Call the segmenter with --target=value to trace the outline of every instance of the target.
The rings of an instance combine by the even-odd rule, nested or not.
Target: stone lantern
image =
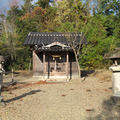
[[[4,68],[3,70],[4,63],[6,59],[6,57],[1,55],[0,56],[0,104],[3,100],[3,97],[1,95],[1,89],[3,81],[3,74]]]
[[[104,55],[104,59],[109,59],[113,60],[113,65],[110,67],[109,68],[110,71],[112,71],[112,86],[113,94],[112,99],[115,104],[119,106],[120,106],[120,65],[118,65],[118,60],[120,60],[120,48],[116,48],[115,51],[110,52]]]

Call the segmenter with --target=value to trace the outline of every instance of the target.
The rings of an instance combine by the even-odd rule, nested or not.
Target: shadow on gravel
[[[3,74],[7,75],[12,73],[12,71],[5,71],[7,72],[3,72]],[[13,72],[13,74],[17,74],[17,75],[21,73],[19,72]]]
[[[120,120],[120,107],[118,106],[113,104],[112,100],[105,100],[102,105],[102,109],[103,109],[100,114],[99,114],[96,116],[91,116],[87,119],[90,120]]]
[[[88,77],[88,75],[95,73],[95,70],[81,70],[81,77],[85,77],[82,81],[82,82],[85,81],[86,77]]]
[[[15,82],[3,82],[3,85],[9,85],[7,86],[12,85],[16,85],[12,83],[21,84],[28,84],[25,82],[13,81]]]
[[[86,77],[90,74],[92,74],[96,71],[94,70],[81,70],[81,77]]]
[[[29,91],[31,92],[27,93],[24,94],[11,99],[4,101],[4,103],[8,103],[12,101],[18,100],[28,95],[30,95],[34,94],[38,92],[41,92],[43,90],[32,90],[34,91]]]

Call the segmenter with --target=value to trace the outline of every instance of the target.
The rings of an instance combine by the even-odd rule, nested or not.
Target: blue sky
[[[5,11],[9,10],[9,6],[6,4],[10,3],[8,2],[12,0],[0,0],[0,10],[3,10],[1,11],[5,10]],[[23,4],[24,2],[24,0],[20,0],[20,4]],[[37,0],[33,0],[32,4],[33,3],[39,1]]]
[[[33,3],[39,1],[37,0],[33,0],[32,4]]]

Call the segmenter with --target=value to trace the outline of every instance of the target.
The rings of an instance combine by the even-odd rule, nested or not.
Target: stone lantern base
[[[111,70],[113,72],[112,75],[112,84],[113,96],[111,98],[114,104],[118,105],[119,107],[120,105],[120,66],[113,66],[115,67],[110,67],[109,70]]]
[[[3,98],[4,97],[0,96],[0,106],[2,106],[6,104],[3,102]]]
[[[3,98],[4,97],[0,96],[0,102],[3,102]]]
[[[120,96],[114,96],[114,94],[111,98],[114,104],[120,106]]]

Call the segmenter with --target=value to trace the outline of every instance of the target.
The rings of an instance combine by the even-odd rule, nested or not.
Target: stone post
[[[1,95],[1,91],[3,80],[3,73],[1,63],[0,66],[0,105],[3,104],[4,104],[3,101],[3,97]]]
[[[120,106],[120,65],[116,66],[114,66],[109,68],[109,70],[113,72],[112,75],[112,86],[113,94],[112,99],[115,104]]]
[[[1,91],[3,80],[3,71],[4,71],[3,67],[5,59],[7,59],[7,57],[0,55],[0,105],[4,105],[3,98],[1,95]]]
[[[0,69],[0,103],[3,99],[3,97],[1,95],[1,91],[3,80],[2,71]]]

